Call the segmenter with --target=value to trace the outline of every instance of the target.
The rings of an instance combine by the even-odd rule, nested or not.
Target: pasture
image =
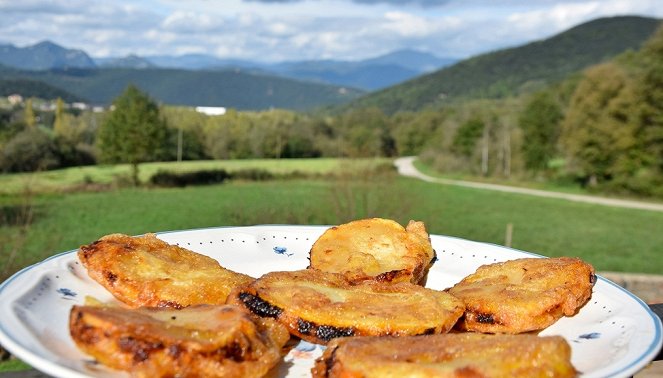
[[[0,197],[0,205],[5,209],[21,208],[21,201],[30,201],[30,221],[23,225],[5,224],[1,229],[3,278],[24,266],[37,262],[56,253],[74,249],[105,234],[117,232],[133,234],[205,227],[265,224],[336,224],[359,218],[376,216],[395,219],[404,225],[410,218],[424,221],[430,233],[447,235],[504,245],[507,224],[513,225],[512,247],[548,256],[578,256],[593,264],[598,270],[652,273],[663,273],[663,261],[660,257],[663,240],[663,213],[659,212],[616,208],[483,190],[439,185],[396,176],[393,172],[378,173],[370,169],[369,163],[363,161],[361,170],[354,162],[322,161],[310,170],[323,169],[340,174],[303,179],[260,181],[231,181],[217,185],[180,188],[119,188],[101,191],[64,193],[56,191],[26,196],[17,192]],[[288,169],[300,169],[310,162],[283,161],[279,164],[294,164]],[[253,165],[272,170],[274,162],[252,161]],[[102,175],[89,166],[89,175]],[[47,171],[34,176],[53,174]],[[99,167],[100,172],[111,168]],[[341,175],[353,170],[354,174]],[[149,169],[141,168],[144,175]]]

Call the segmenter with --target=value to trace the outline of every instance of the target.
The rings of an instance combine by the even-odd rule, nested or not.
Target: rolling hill
[[[273,107],[296,110],[309,110],[319,106],[345,103],[361,95],[361,91],[354,89],[299,81],[278,77],[232,71],[198,71],[150,68],[138,69],[107,68],[109,69],[72,69],[35,71],[0,70],[0,79],[23,79],[43,82],[51,86],[62,89],[93,104],[109,105],[130,83],[136,85],[156,100],[170,105],[201,106],[220,106],[244,110],[255,110],[268,109]]]
[[[373,58],[357,61],[321,60],[285,62],[263,67],[267,72],[277,73],[286,77],[309,80],[338,85],[350,86],[371,91],[388,87],[400,83],[418,76],[452,64],[457,59],[445,58],[440,58],[434,55],[414,50],[400,50]]]
[[[341,86],[347,86],[369,91],[384,88],[451,64],[457,60],[452,58],[441,58],[429,53],[406,49],[391,52],[377,57],[355,61],[333,60],[311,60],[268,63],[234,59],[221,59],[201,54],[192,54],[180,56],[149,56],[142,59],[164,68],[201,69],[238,69],[251,72],[260,72],[266,75],[278,75],[289,78]]]
[[[72,72],[78,69],[153,69],[203,71],[232,71],[260,77],[277,76],[283,78],[342,87],[358,88],[363,91],[376,90],[396,84],[447,65],[456,60],[449,58],[441,58],[429,53],[413,50],[400,50],[376,57],[358,61],[324,60],[292,61],[271,63],[237,59],[224,59],[204,54],[190,54],[179,56],[151,56],[143,57],[132,54],[123,57],[101,58],[91,59],[85,51],[62,47],[50,41],[44,41],[30,46],[18,47],[10,44],[0,45],[0,65],[18,70],[29,71],[68,70]],[[320,104],[327,106],[337,104],[337,100]],[[94,101],[101,101],[96,96]],[[160,93],[156,95],[162,97]]]
[[[532,90],[562,79],[575,72],[613,57],[630,49],[637,50],[661,23],[658,19],[634,16],[622,16],[594,20],[577,26],[550,38],[521,46],[497,51],[473,57],[437,71],[362,97],[347,105],[351,107],[362,107],[377,106],[389,114],[402,110],[417,110],[425,107],[465,98],[497,98]]]
[[[59,88],[54,87],[45,83],[38,81],[26,79],[0,79],[0,96],[8,96],[14,94],[19,94],[25,98],[34,97],[52,99],[60,98],[67,103],[84,101],[81,98]]]

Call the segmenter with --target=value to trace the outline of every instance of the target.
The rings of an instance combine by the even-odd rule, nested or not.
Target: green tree
[[[388,120],[384,113],[379,108],[374,107],[370,108],[353,109],[341,115],[338,121],[338,137],[340,137],[341,149],[343,155],[351,157],[365,157],[392,156],[395,152],[395,146],[394,141],[390,134]]]
[[[53,131],[56,136],[60,136],[65,135],[66,126],[64,106],[64,102],[59,96],[56,102],[56,107],[54,116]]]
[[[207,154],[215,159],[233,159],[252,158],[252,153],[250,135],[254,125],[254,117],[251,113],[245,112],[239,112],[230,108],[224,115],[212,116],[207,117],[204,128],[204,132],[205,138],[203,142]]]
[[[638,137],[646,156],[648,164],[658,171],[658,175],[663,174],[663,25],[647,42],[643,47],[642,54],[644,68],[638,84],[640,115],[640,123],[638,131]]]
[[[39,128],[34,127],[23,130],[13,137],[0,151],[0,171],[9,172],[32,172],[57,168],[59,164],[57,149],[51,137]]]
[[[399,155],[403,156],[408,155],[417,155],[422,152],[427,145],[432,140],[437,139],[441,133],[438,131],[444,119],[442,112],[437,110],[424,110],[417,112],[407,112],[397,113],[393,118],[394,128],[392,132]]]
[[[623,69],[614,63],[606,63],[589,68],[572,96],[566,116],[562,124],[562,132],[560,139],[569,158],[570,169],[586,180],[588,185],[593,186],[607,182],[618,176],[630,174],[633,167],[639,165],[636,140],[634,136],[637,125],[637,118],[633,112],[636,102],[633,81]]]
[[[97,142],[101,156],[101,161],[108,163],[129,163],[132,167],[132,180],[135,185],[139,185],[138,172],[140,163],[145,162],[162,160],[172,148],[167,144],[171,140],[165,120],[161,117],[158,105],[144,93],[131,84],[113,103],[114,108],[99,129]]]
[[[171,129],[172,137],[174,139],[172,143],[176,149],[173,155],[179,160],[198,160],[210,158],[205,153],[203,143],[205,139],[203,128],[208,116],[189,107],[182,107],[169,106],[161,108],[161,113],[166,120],[168,125]]]
[[[36,117],[34,111],[32,98],[28,98],[25,103],[24,122],[25,123],[27,128],[32,129],[37,126],[36,125]]]
[[[473,153],[479,138],[483,136],[485,125],[484,121],[478,118],[471,118],[463,123],[456,132],[454,136],[451,148],[453,152],[461,155],[465,157],[470,157]]]
[[[537,172],[546,170],[548,163],[556,154],[560,125],[563,115],[561,107],[550,91],[542,91],[533,96],[519,117],[518,124],[523,133],[522,137],[526,142],[521,145],[525,168],[532,171]]]

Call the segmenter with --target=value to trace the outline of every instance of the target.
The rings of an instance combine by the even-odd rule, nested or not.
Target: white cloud
[[[384,26],[385,29],[406,37],[431,35],[430,34],[436,31],[435,25],[425,18],[416,16],[405,12],[389,12],[384,15],[386,23]]]
[[[564,29],[572,26],[586,19],[597,12],[599,5],[595,2],[588,2],[586,3],[568,3],[556,4],[550,8],[531,11],[514,13],[507,18],[508,22],[514,25],[519,29],[523,31],[534,32],[541,29]]]
[[[161,24],[163,30],[180,33],[196,33],[207,32],[216,30],[222,26],[223,22],[221,18],[213,16],[209,14],[203,14],[187,11],[176,11],[165,18]]]
[[[636,14],[662,17],[661,0],[537,0],[418,0],[414,1],[370,0],[308,0],[294,1],[190,0],[186,1],[164,0],[0,0],[0,41],[24,46],[48,39],[67,47],[84,49],[94,56],[124,55],[179,54],[193,52],[213,53],[221,57],[263,60],[336,59],[363,59],[402,48],[416,48],[433,52],[441,56],[464,57],[547,37],[582,22],[598,17],[620,14]]]

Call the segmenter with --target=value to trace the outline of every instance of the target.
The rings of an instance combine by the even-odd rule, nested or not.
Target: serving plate
[[[83,304],[87,295],[105,302],[117,302],[103,287],[89,278],[85,269],[79,262],[75,251],[68,251],[54,256],[19,272],[0,285],[0,343],[13,354],[38,370],[55,377],[123,377],[127,375],[106,368],[78,350],[68,334],[68,315],[73,304]],[[562,335],[572,347],[572,363],[583,377],[629,377],[647,365],[657,354],[663,341],[661,321],[639,298],[603,277],[598,277],[591,300],[574,317],[562,318],[540,335]],[[308,265],[308,253],[313,242],[326,230],[328,226],[264,226],[211,228],[157,233],[158,237],[165,241],[215,258],[226,268],[256,277],[271,271],[286,271],[302,269]],[[439,235],[431,235],[431,241],[439,259],[429,271],[427,287],[441,290],[453,285],[481,265],[525,257],[542,257],[530,253],[494,245]],[[323,346],[300,342],[270,375],[274,377],[309,377],[313,361],[321,354]]]

